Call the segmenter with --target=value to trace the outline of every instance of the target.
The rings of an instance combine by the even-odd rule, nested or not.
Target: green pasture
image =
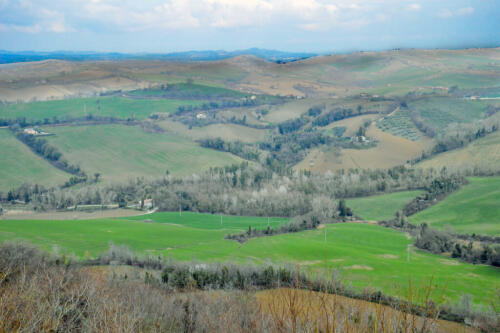
[[[239,163],[241,159],[231,154],[214,150],[203,148],[194,142],[173,133],[147,133],[137,126],[113,125],[100,125],[96,126],[75,126],[53,127],[45,128],[56,135],[47,137],[48,141],[62,152],[66,159],[81,166],[83,170],[89,174],[101,173],[103,181],[122,181],[130,178],[143,177],[155,177],[165,175],[167,170],[173,175],[188,175],[194,173],[198,173],[211,167],[221,166]]]
[[[70,176],[70,175],[54,167],[49,163],[34,153],[24,144],[15,138],[14,134],[7,129],[0,129],[0,191],[7,190],[21,185],[24,183],[36,183],[42,185],[52,186],[64,183]]]
[[[346,200],[347,206],[351,208],[356,216],[358,216],[364,220],[371,221],[376,221],[389,220],[394,218],[396,212],[403,209],[404,206],[414,198],[423,193],[423,191],[404,191],[402,192],[398,192],[351,199]]]
[[[125,119],[134,118],[140,120],[146,119],[150,115],[154,113],[168,113],[176,111],[179,106],[194,105],[200,105],[205,101],[168,99],[137,99],[118,96],[107,96],[103,97],[79,98],[51,101],[12,104],[4,106],[0,106],[0,119],[11,119],[26,118],[27,121],[44,123],[45,122],[52,122],[55,116],[59,120],[65,120],[69,118],[79,118],[88,116],[113,117],[120,119]]]
[[[0,240],[26,239],[46,250],[69,254],[73,253],[81,257],[88,255],[93,257],[107,249],[110,243],[127,246],[138,253],[162,255],[178,260],[212,261],[263,264],[270,263],[298,265],[312,274],[330,274],[337,269],[343,279],[354,286],[380,289],[387,293],[404,297],[410,280],[414,289],[427,284],[433,276],[433,284],[439,289],[433,294],[436,299],[441,295],[446,299],[457,301],[464,293],[471,294],[475,303],[485,305],[491,300],[491,296],[500,285],[499,269],[489,266],[467,264],[415,249],[409,245],[413,242],[406,235],[394,230],[374,225],[351,223],[328,225],[324,229],[252,239],[243,244],[224,239],[225,235],[239,229],[246,230],[250,222],[255,228],[267,225],[267,218],[223,217],[222,227],[216,216],[205,214],[185,214],[176,221],[176,213],[162,213],[139,217],[119,219],[75,220],[62,221],[32,220],[0,221]]]
[[[213,230],[218,229],[231,230],[235,233],[241,231],[246,231],[250,225],[253,229],[266,229],[268,225],[274,229],[289,221],[287,218],[269,217],[231,216],[219,214],[205,214],[193,212],[162,212],[144,216],[123,217],[123,219],[134,221],[142,221],[149,220],[156,223],[160,223],[180,225],[192,228]]]
[[[409,221],[415,224],[428,223],[431,227],[440,228],[450,228],[459,233],[473,233],[500,236],[500,177],[486,177],[484,178],[470,178],[470,183],[459,190],[451,194],[445,199],[437,204],[414,215],[409,217]]]

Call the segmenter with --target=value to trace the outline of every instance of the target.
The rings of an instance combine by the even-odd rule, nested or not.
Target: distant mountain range
[[[232,51],[219,50],[191,51],[167,53],[133,53],[135,54],[121,53],[80,52],[66,51],[40,52],[36,51],[10,51],[0,50],[0,64],[22,62],[38,61],[52,59],[74,61],[118,60],[166,60],[186,62],[195,61],[210,61],[228,59],[236,56],[249,55],[255,56],[273,62],[284,63],[312,57],[318,55],[313,53],[287,52],[283,51],[254,48]]]

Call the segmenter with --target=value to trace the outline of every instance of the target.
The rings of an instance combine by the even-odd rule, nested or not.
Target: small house
[[[145,200],[140,200],[138,203],[138,207],[141,207],[145,209],[149,209],[153,208],[153,200],[151,199],[143,199]]]

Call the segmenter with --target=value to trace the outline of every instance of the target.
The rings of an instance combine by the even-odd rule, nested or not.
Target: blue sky
[[[189,50],[224,49],[231,50],[255,47],[293,51],[324,52],[342,52],[360,50],[376,50],[396,48],[451,48],[500,46],[500,0],[417,0],[413,1],[395,0],[136,0],[0,0],[0,49],[51,51],[55,50],[137,52],[167,52]]]

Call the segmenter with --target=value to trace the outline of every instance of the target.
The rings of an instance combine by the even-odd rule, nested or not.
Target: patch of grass
[[[394,218],[396,212],[403,209],[404,206],[414,198],[424,192],[422,191],[405,191],[392,193],[359,198],[350,199],[346,200],[346,205],[353,210],[355,215],[360,217],[364,220],[373,221],[389,220]]]
[[[410,217],[409,221],[415,224],[427,223],[431,226],[437,228],[450,228],[460,233],[469,233],[484,234],[500,236],[500,177],[488,177],[486,178],[470,178],[470,183],[459,190],[451,194],[445,199],[437,204]]]
[[[228,153],[203,148],[194,142],[172,133],[148,133],[136,126],[112,125],[102,125],[98,126],[76,126],[52,127],[47,129],[56,136],[47,137],[48,141],[59,149],[68,160],[79,165],[91,176],[96,172],[101,173],[103,181],[122,181],[129,178],[144,177],[155,177],[165,175],[166,170],[175,175],[186,175],[200,172],[211,167],[228,165],[241,162],[241,159]]]
[[[0,129],[0,190],[6,190],[19,186],[25,183],[36,183],[42,185],[52,186],[64,183],[70,176],[70,175],[54,167],[42,158],[33,153],[30,149],[14,137],[14,134],[7,129]]]
[[[297,264],[313,274],[325,274],[329,277],[333,270],[339,270],[342,278],[355,286],[376,288],[393,295],[403,295],[410,278],[414,286],[428,284],[431,276],[446,298],[456,302],[464,293],[471,294],[475,303],[487,305],[500,282],[500,275],[495,267],[463,263],[411,248],[409,261],[407,247],[413,242],[406,235],[394,230],[373,225],[351,223],[328,225],[324,229],[252,239],[243,244],[223,239],[228,232],[234,232],[240,222],[243,230],[247,228],[246,218],[225,217],[230,228],[221,227],[217,222],[203,221],[214,217],[202,215],[197,222],[195,214],[190,214],[179,220],[175,219],[174,212],[134,218],[156,220],[160,222],[177,222],[179,226],[168,223],[150,223],[129,219],[106,219],[78,221],[32,221],[28,220],[0,221],[0,240],[27,239],[49,251],[58,246],[59,252],[74,253],[79,256],[89,255],[94,256],[108,248],[110,242],[128,246],[139,253],[160,254],[179,260],[211,261],[266,264],[268,262]],[[249,218],[257,226],[268,223],[266,218]]]
[[[162,212],[160,213],[156,213],[145,216],[126,217],[122,219],[138,221],[150,220],[156,223],[162,223],[179,225],[197,229],[218,230],[231,230],[231,233],[235,233],[239,231],[246,231],[250,225],[254,229],[266,229],[268,225],[274,229],[285,223],[289,222],[289,218],[269,217],[270,218],[262,217],[236,216],[232,216],[216,214],[207,214],[191,212]]]
[[[14,104],[0,107],[0,119],[10,119],[25,118],[30,121],[38,121],[43,123],[45,119],[51,122],[55,116],[60,120],[64,120],[70,118],[81,118],[89,115],[107,117],[114,117],[120,119],[124,119],[133,118],[141,120],[145,119],[150,115],[154,113],[168,113],[176,111],[179,106],[192,105],[201,105],[203,101],[167,99],[148,100],[146,99],[137,99],[114,96],[105,96],[107,97],[84,98],[78,98],[62,100],[38,102]]]

